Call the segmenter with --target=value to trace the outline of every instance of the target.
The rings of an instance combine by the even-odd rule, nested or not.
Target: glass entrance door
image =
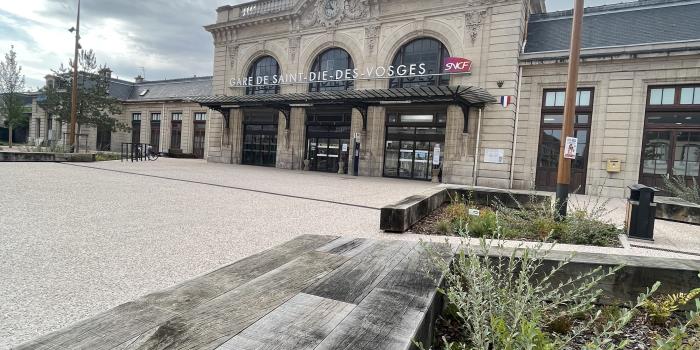
[[[309,164],[309,170],[327,172],[338,172],[339,168],[339,164],[342,159],[343,162],[343,172],[347,173],[348,166],[347,157],[349,146],[349,139],[329,138],[316,138],[312,137],[307,139],[307,149]]]
[[[250,165],[268,166],[273,167],[276,165],[277,141],[277,125],[270,124],[266,125],[246,124],[244,131],[244,142],[242,163]]]
[[[444,149],[445,131],[445,114],[441,112],[436,112],[431,109],[416,110],[409,114],[389,113],[387,117],[384,169],[383,176],[420,180],[432,180],[432,168],[438,168],[442,164],[443,152],[439,154],[438,165],[433,165],[433,158],[436,148]],[[425,114],[416,114],[420,112],[425,112]]]

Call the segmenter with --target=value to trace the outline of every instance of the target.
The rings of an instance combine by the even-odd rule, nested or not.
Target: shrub
[[[647,312],[654,323],[663,324],[669,319],[674,312],[691,301],[700,296],[700,288],[696,288],[687,293],[678,293],[664,296],[645,301],[642,306]]]
[[[688,185],[684,176],[673,176],[667,175],[663,177],[664,189],[673,196],[686,200],[693,203],[700,204],[700,188],[695,177],[692,177],[692,185]]]
[[[99,152],[95,154],[95,160],[98,161],[102,161],[119,160],[121,156],[115,153],[109,153]]]
[[[620,267],[604,270],[600,267],[585,272],[560,283],[554,283],[556,276],[569,261],[565,260],[549,271],[544,270],[543,262],[550,250],[543,249],[542,243],[533,248],[518,247],[509,255],[503,255],[503,241],[497,241],[494,248],[487,240],[482,238],[478,247],[467,245],[459,251],[451,265],[432,252],[432,261],[441,269],[445,277],[444,287],[438,290],[446,299],[445,309],[448,315],[455,318],[458,337],[442,338],[443,349],[590,349],[624,349],[631,345],[631,340],[625,338],[623,330],[641,311],[660,284],[656,283],[645,293],[640,294],[635,303],[627,307],[605,307],[596,311],[594,305],[601,293],[598,286],[601,281],[617,272]],[[670,329],[669,334],[656,340],[655,350],[676,349],[690,350],[697,348],[698,340],[689,335],[691,328],[700,325],[700,300],[696,300],[696,311],[690,313],[686,322]],[[690,293],[681,298],[685,300],[690,298]],[[428,245],[425,250],[432,251]]]
[[[445,235],[449,235],[452,234],[452,223],[450,220],[446,219],[442,219],[437,222],[436,226],[436,230],[440,233]]]
[[[469,236],[476,237],[489,237],[493,236],[496,232],[498,227],[498,221],[497,214],[493,211],[488,209],[484,209],[480,211],[479,216],[469,216],[467,223],[467,231]]]

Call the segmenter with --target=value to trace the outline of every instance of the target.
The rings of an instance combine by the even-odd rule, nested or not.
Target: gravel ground
[[[48,163],[0,163],[0,175],[3,183],[0,210],[0,349],[4,349],[71,324],[147,293],[168,287],[288,240],[300,234],[322,234],[379,237],[379,210],[373,209],[431,187],[431,183],[362,177],[356,178],[331,174],[307,173],[255,167],[208,164],[200,161],[161,159],[156,162],[129,164],[117,162],[92,163],[88,166],[212,183],[203,184],[102,170],[73,165]],[[284,194],[285,196],[221,187],[232,186]],[[343,205],[289,196],[297,196],[347,203]]]

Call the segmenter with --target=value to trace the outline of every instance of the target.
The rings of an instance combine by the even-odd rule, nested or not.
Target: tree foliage
[[[12,45],[10,51],[6,53],[4,61],[0,62],[0,114],[5,116],[5,125],[9,130],[9,143],[12,147],[12,130],[27,125],[29,120],[25,113],[24,104],[24,100],[20,94],[24,89],[25,79],[22,73],[22,67],[17,64],[16,53]]]
[[[121,106],[118,100],[109,94],[109,79],[102,73],[109,68],[105,66],[98,66],[93,50],[80,51],[78,62],[78,94],[77,123],[79,127],[87,126],[107,128],[113,131],[129,131],[128,125],[119,121],[115,116],[121,113]],[[54,84],[48,84],[42,90],[44,96],[38,104],[45,110],[48,115],[55,116],[61,123],[69,123],[71,118],[71,96],[73,80],[71,67],[73,63],[69,60],[69,68],[62,64],[58,69],[53,71],[55,78]]]

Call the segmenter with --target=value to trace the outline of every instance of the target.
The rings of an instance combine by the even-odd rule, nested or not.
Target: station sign
[[[447,57],[443,63],[443,73],[429,73],[429,66],[425,63],[421,63],[401,65],[377,66],[369,66],[363,69],[326,70],[313,72],[305,72],[259,76],[251,76],[239,78],[232,78],[229,82],[229,87],[243,87],[270,86],[292,84],[302,84],[324,82],[335,82],[363,80],[399,78],[424,77],[443,75],[466,74],[471,74],[472,63],[470,60],[458,57]]]

